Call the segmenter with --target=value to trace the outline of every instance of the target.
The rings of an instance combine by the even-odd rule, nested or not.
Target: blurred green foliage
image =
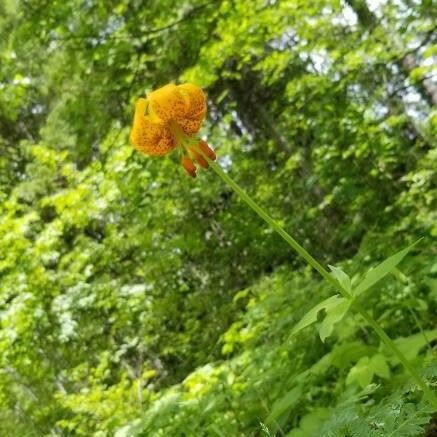
[[[323,262],[342,267],[356,283],[359,274],[423,235],[424,239],[392,274],[363,295],[363,303],[431,384],[436,382],[437,266],[436,256],[437,208],[436,93],[432,65],[435,13],[430,1],[300,0],[99,0],[4,0],[0,6],[0,436],[280,436],[422,436],[433,412],[396,360],[384,348],[362,318],[349,313],[326,328],[332,334],[323,344],[312,327],[293,337],[292,328],[309,309],[334,293],[211,172],[202,172],[196,181],[189,180],[173,158],[153,159],[135,153],[127,142],[134,101],[148,90],[172,82],[191,81],[205,88],[209,98],[209,116],[203,134],[218,152],[220,164],[289,231]]]

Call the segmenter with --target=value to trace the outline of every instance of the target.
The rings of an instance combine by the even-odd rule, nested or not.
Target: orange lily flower
[[[139,98],[135,105],[135,111],[132,129],[130,135],[130,141],[136,149],[143,153],[155,156],[162,156],[178,148],[182,153],[181,162],[187,173],[192,177],[196,177],[196,167],[193,160],[203,167],[208,168],[207,158],[213,160],[217,159],[215,153],[205,141],[197,139],[196,135],[200,129],[205,117],[207,109],[206,104],[206,98],[201,88],[189,83],[179,85],[170,84],[151,92],[147,98]]]

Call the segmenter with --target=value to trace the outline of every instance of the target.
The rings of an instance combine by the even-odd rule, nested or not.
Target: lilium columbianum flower
[[[171,152],[178,147],[182,152],[181,163],[189,175],[196,177],[196,167],[193,161],[197,162],[201,167],[208,168],[208,163],[206,157],[212,160],[216,159],[215,153],[204,140],[199,140],[196,136],[201,127],[207,112],[206,98],[201,88],[189,83],[179,85],[169,84],[150,93],[147,98],[139,98],[135,105],[135,111],[132,130],[130,136],[130,140],[134,147],[141,152],[152,156],[162,156]]]

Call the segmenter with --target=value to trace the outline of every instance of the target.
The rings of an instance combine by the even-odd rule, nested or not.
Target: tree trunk
[[[346,0],[347,3],[357,15],[359,23],[362,27],[370,31],[378,24],[378,19],[375,15],[369,8],[365,0]],[[429,105],[437,105],[437,87],[431,79],[426,78],[418,84],[417,87],[423,98],[427,101]],[[398,64],[408,77],[411,71],[419,66],[413,54],[410,52],[403,57],[398,63]],[[392,41],[397,49],[402,50],[401,43],[399,42],[399,38],[395,37]]]

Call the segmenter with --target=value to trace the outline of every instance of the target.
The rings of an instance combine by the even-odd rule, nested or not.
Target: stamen
[[[201,167],[208,169],[209,167],[209,165],[207,161],[193,146],[189,146],[188,149],[191,154]]]
[[[216,160],[216,155],[214,151],[204,140],[200,140],[198,144],[199,147],[204,154],[210,159],[214,161]]]
[[[187,156],[183,156],[181,159],[181,163],[184,168],[188,174],[189,175],[194,178],[196,177],[196,168],[192,159]]]

